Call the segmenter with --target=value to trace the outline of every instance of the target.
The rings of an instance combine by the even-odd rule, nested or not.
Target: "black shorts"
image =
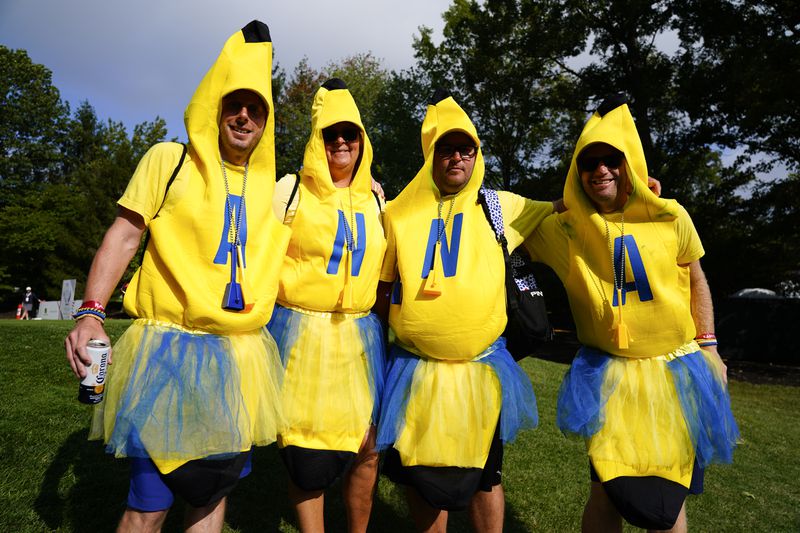
[[[305,491],[311,491],[324,490],[328,488],[351,468],[356,457],[356,453],[344,451],[311,449],[295,446],[287,446],[279,450],[280,455],[287,469],[289,477],[295,486]]]
[[[673,528],[687,494],[699,494],[703,493],[704,469],[695,461],[689,489],[678,483],[664,478],[653,476],[636,477],[620,476],[602,484],[605,491],[623,518],[632,525],[645,529],[664,530]],[[601,482],[590,461],[590,479],[595,482]]]
[[[127,505],[132,508],[146,512],[165,510],[172,506],[174,495],[181,496],[191,507],[204,507],[216,502],[231,493],[241,477],[249,472],[250,451],[223,459],[201,459],[189,461],[167,474],[162,474],[149,458],[131,458],[131,477]]]
[[[501,483],[503,455],[503,446],[499,436],[499,422],[493,438],[484,468],[439,467],[421,466],[403,466],[398,451],[393,448],[387,449],[382,470],[393,482],[413,487],[428,504],[434,508],[451,511],[458,511],[466,509],[475,493],[479,490],[488,492]]]

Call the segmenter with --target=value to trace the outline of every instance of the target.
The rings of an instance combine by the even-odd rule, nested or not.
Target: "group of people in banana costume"
[[[446,531],[448,512],[467,509],[477,531],[502,531],[505,499],[501,482],[504,446],[539,422],[531,380],[505,348],[506,303],[504,254],[478,200],[485,173],[484,150],[474,124],[451,95],[439,90],[431,99],[420,131],[424,162],[403,191],[388,204],[375,192],[370,169],[374,152],[357,106],[344,80],[330,79],[316,91],[311,110],[311,129],[300,171],[276,180],[271,38],[267,25],[255,20],[231,36],[198,87],[185,112],[188,151],[176,143],[157,143],[140,161],[93,262],[74,328],[66,339],[67,358],[76,376],[84,377],[89,339],[109,340],[104,328],[105,306],[147,230],[150,238],[141,264],[126,292],[123,306],[136,320],[114,344],[105,400],[94,409],[90,438],[102,439],[109,453],[131,460],[130,489],[119,531],[159,531],[176,495],[186,501],[186,531],[221,531],[227,495],[252,468],[251,448],[276,442],[288,473],[288,494],[302,532],[323,531],[324,493],[340,478],[349,531],[367,531],[383,451],[383,473],[405,488],[412,517],[419,531]],[[710,292],[699,262],[704,250],[688,214],[679,204],[651,192],[643,148],[627,103],[612,97],[593,113],[578,139],[565,181],[563,202],[533,201],[501,190],[497,195],[509,251],[522,245],[534,260],[550,265],[565,286],[581,345],[559,391],[557,423],[562,432],[586,439],[591,489],[582,522],[583,531],[621,531],[622,519],[648,530],[686,530],[685,495],[702,492],[704,468],[712,462],[730,462],[739,433],[730,409],[725,366],[717,351]]]

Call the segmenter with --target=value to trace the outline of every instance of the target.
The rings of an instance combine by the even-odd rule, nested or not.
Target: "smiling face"
[[[219,142],[220,154],[224,160],[237,165],[244,165],[262,137],[268,114],[268,111],[260,97],[254,92],[246,90],[237,90],[227,95],[222,99],[219,123]]]
[[[464,132],[451,132],[440,138],[436,144],[432,172],[433,180],[442,195],[456,194],[466,186],[472,176],[477,150],[474,140]]]
[[[609,213],[620,210],[626,202],[630,191],[630,186],[624,154],[610,145],[603,143],[595,143],[583,150],[576,160],[583,189],[599,213]]]
[[[322,132],[330,174],[335,186],[340,187],[348,187],[354,175],[361,151],[361,129],[356,125],[349,122],[340,122],[326,128]]]

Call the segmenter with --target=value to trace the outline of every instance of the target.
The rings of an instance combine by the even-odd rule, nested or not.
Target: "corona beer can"
[[[96,404],[102,401],[104,394],[105,383],[107,375],[107,366],[110,349],[110,345],[106,342],[100,340],[92,339],[87,346],[87,352],[91,359],[91,363],[85,367],[87,372],[86,377],[80,382],[79,389],[78,400],[83,403],[90,404]]]

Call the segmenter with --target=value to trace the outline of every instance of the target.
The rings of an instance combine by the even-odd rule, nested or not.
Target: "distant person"
[[[283,177],[277,185],[273,204],[293,231],[281,272],[277,304],[268,328],[277,342],[286,371],[282,394],[287,426],[278,437],[279,452],[289,473],[289,498],[296,511],[301,531],[324,531],[324,492],[341,476],[349,532],[367,531],[377,478],[378,454],[375,448],[375,431],[384,377],[385,353],[381,320],[370,311],[374,304],[379,274],[386,245],[381,220],[381,207],[371,191],[372,148],[354,99],[342,79],[330,79],[316,92],[311,109],[311,134],[305,149],[302,171]]]
[[[639,135],[624,98],[612,98],[603,103],[586,124],[578,140],[566,180],[563,197],[567,211],[548,217],[525,243],[533,259],[550,265],[565,285],[581,346],[560,388],[557,412],[558,427],[565,433],[586,438],[592,487],[582,520],[583,532],[621,532],[623,518],[635,526],[651,530],[686,531],[685,495],[702,493],[704,468],[712,462],[731,462],[738,435],[728,396],[726,367],[718,353],[710,291],[699,261],[705,250],[686,210],[673,200],[660,199],[647,188],[647,167]]]
[[[22,313],[20,318],[23,320],[29,320],[33,311],[35,305],[44,301],[44,300],[39,299],[37,295],[33,292],[31,287],[27,286],[23,295],[21,304],[22,306]]]
[[[119,203],[118,213],[92,263],[82,306],[75,314],[77,323],[66,339],[67,360],[76,376],[85,376],[86,348],[89,339],[109,340],[103,328],[105,306],[140,243],[145,227],[151,236],[141,264],[124,295],[125,312],[137,318],[115,344],[104,401],[96,407],[90,437],[104,439],[108,453],[131,458],[130,491],[118,531],[159,531],[176,494],[187,502],[184,527],[192,531],[222,531],[226,497],[249,470],[250,447],[274,442],[283,423],[279,400],[282,367],[275,342],[264,327],[271,315],[277,291],[277,277],[288,239],[288,231],[274,213],[271,202],[275,184],[274,141],[274,115],[271,84],[272,44],[267,26],[255,20],[230,37],[216,61],[200,83],[184,114],[189,143],[184,163],[180,144],[159,142],[141,160]]]

